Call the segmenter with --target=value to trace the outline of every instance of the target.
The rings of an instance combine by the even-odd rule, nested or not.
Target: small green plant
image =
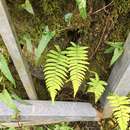
[[[34,52],[35,58],[35,64],[37,65],[38,64],[43,52],[52,38],[54,37],[55,33],[55,31],[51,31],[53,32],[49,31],[49,30],[48,26],[46,26],[44,31],[42,32],[42,36],[40,40],[37,48],[34,47],[33,47],[30,35],[28,34],[24,35],[23,40],[24,40],[26,44],[26,48],[29,54],[33,55]],[[32,49],[34,48],[34,50]]]
[[[47,130],[73,130],[73,128],[67,125],[69,124],[65,123],[59,123],[61,124],[56,124],[48,128]]]
[[[73,130],[73,127],[72,129],[69,125],[68,127],[68,124],[64,123],[60,124],[55,125],[54,130]]]
[[[110,66],[112,66],[119,58],[123,53],[124,49],[123,47],[123,43],[121,42],[108,42],[108,45],[111,46],[107,49],[106,49],[105,53],[113,53],[112,60],[111,58]]]
[[[38,45],[38,48],[35,49],[36,63],[37,64],[38,63],[41,56],[44,50],[47,46],[49,42],[55,35],[55,31],[51,31],[53,32],[49,31],[48,25],[47,27],[46,25],[44,32],[43,31],[41,39]]]
[[[34,15],[34,12],[31,4],[29,0],[26,0],[24,4],[21,5],[23,9],[24,9],[31,14]]]
[[[84,46],[76,45],[75,43],[71,42],[72,46],[67,48],[66,54],[67,53],[69,67],[70,79],[72,81],[74,92],[74,98],[76,94],[79,88],[79,87],[84,79],[85,78],[85,74],[88,68],[87,66],[89,63],[87,62],[88,58],[87,52],[88,53],[86,49],[88,48]]]
[[[73,14],[74,13],[68,13],[64,15],[64,19],[68,26],[70,25],[70,22],[72,18]]]
[[[2,102],[8,107],[13,110],[17,113],[19,112],[19,111],[16,106],[11,97],[11,96],[5,88],[0,94],[0,101]]]
[[[3,74],[2,76],[0,74],[0,84],[2,82],[3,78],[3,75],[15,86],[16,88],[15,80],[14,80],[12,75],[10,71],[6,60],[4,56],[0,53],[0,70],[2,73]],[[16,106],[12,99],[11,95],[9,93],[5,88],[5,86],[3,86],[4,89],[3,90],[0,94],[0,101],[4,103],[6,106],[15,111],[16,115],[19,111]]]
[[[104,87],[108,84],[104,81],[102,79],[101,81],[97,73],[95,72],[93,72],[95,76],[94,78],[90,78],[90,82],[88,82],[89,87],[87,91],[87,92],[91,92],[95,94],[95,102],[97,102],[99,100],[105,89]]]
[[[62,122],[62,123],[54,124],[39,126],[35,126],[34,125],[33,130],[72,130],[74,129],[67,124],[69,123]],[[30,127],[23,127],[24,130],[30,130]]]
[[[7,79],[15,86],[16,86],[15,81],[10,71],[6,60],[4,56],[2,56],[4,55],[0,53],[0,70]],[[2,77],[1,76],[1,78],[2,78]]]
[[[108,97],[108,99],[110,104],[113,108],[113,115],[116,119],[119,126],[121,130],[126,130],[128,126],[129,116],[130,111],[129,104],[130,106],[130,102],[128,98],[129,97],[123,96],[119,96],[115,94]]]
[[[56,94],[57,96],[57,91],[58,91],[63,87],[64,81],[65,79],[66,81],[67,75],[67,71],[68,73],[67,67],[68,69],[68,63],[67,58],[64,54],[64,52],[58,47],[60,46],[54,46],[56,47],[56,51],[54,50],[50,50],[48,54],[47,53],[47,57],[46,64],[44,70],[46,85],[50,94],[52,101],[53,103],[55,99]]]
[[[87,17],[86,8],[86,0],[76,0],[76,2],[78,6],[81,17],[84,19]]]

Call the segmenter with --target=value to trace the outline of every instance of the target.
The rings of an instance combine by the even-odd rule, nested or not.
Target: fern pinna
[[[104,86],[108,85],[107,84],[105,81],[101,80],[100,79],[97,73],[95,72],[91,72],[94,73],[95,77],[94,78],[90,78],[90,82],[88,82],[89,87],[87,91],[87,92],[91,92],[95,94],[95,102],[97,102],[103,93],[105,89]]]
[[[67,58],[63,53],[64,52],[60,50],[59,46],[54,46],[56,47],[56,51],[54,50],[50,50],[48,54],[47,55],[46,66],[45,64],[44,73],[45,77],[46,85],[50,94],[52,101],[53,103],[55,99],[55,98],[57,94],[57,91],[59,91],[63,85],[64,83],[65,78],[66,80],[68,70],[67,69],[68,65]]]
[[[113,108],[113,114],[116,119],[121,130],[126,130],[128,126],[129,116],[130,111],[130,107],[127,105],[130,105],[130,103],[128,97],[124,96],[112,95],[108,97],[108,98],[110,104]]]
[[[66,50],[67,54],[69,67],[70,76],[70,80],[72,81],[74,92],[74,98],[76,94],[79,88],[79,87],[83,80],[85,76],[85,73],[88,68],[87,65],[90,64],[86,61],[88,60],[87,49],[86,51],[87,47],[76,45],[75,43],[71,42],[72,46],[67,48],[67,52]]]

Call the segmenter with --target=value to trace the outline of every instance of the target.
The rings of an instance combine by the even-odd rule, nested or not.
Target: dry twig
[[[113,4],[113,1],[111,2],[107,5],[100,9],[99,9],[96,11],[90,14],[91,15],[97,14],[98,13],[103,10],[104,10]]]
[[[98,43],[96,48],[90,57],[91,60],[95,55],[99,48],[102,42],[108,37],[108,32],[109,34],[110,28],[106,34],[105,36],[105,33],[107,28],[111,20],[110,16],[108,16],[106,20],[106,23],[104,29],[103,29],[101,37]],[[111,27],[111,26],[110,25],[110,27]]]

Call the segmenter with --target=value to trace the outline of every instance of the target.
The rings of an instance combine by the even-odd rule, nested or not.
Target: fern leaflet
[[[69,66],[70,78],[71,82],[72,81],[74,92],[74,98],[76,94],[79,88],[79,87],[83,80],[85,76],[85,73],[88,68],[87,66],[89,63],[87,61],[88,57],[87,52],[87,47],[76,45],[75,43],[71,42],[72,46],[67,48],[67,54]]]
[[[44,73],[45,77],[46,85],[50,94],[52,101],[53,103],[55,99],[55,98],[57,94],[57,91],[59,91],[63,85],[64,83],[65,78],[66,80],[68,69],[67,71],[68,64],[67,57],[63,54],[64,52],[60,50],[59,46],[56,46],[56,50],[58,51],[50,50],[50,51],[47,55],[46,66],[45,64]]]
[[[90,78],[90,82],[88,82],[89,87],[87,91],[88,92],[93,92],[95,95],[95,102],[97,102],[103,93],[105,89],[104,86],[108,85],[107,84],[105,81],[101,80],[100,79],[97,73],[96,72],[92,72],[95,74],[95,78]]]
[[[128,97],[124,96],[112,95],[108,97],[108,98],[110,104],[113,108],[113,114],[116,119],[121,130],[126,130],[128,126],[129,116],[130,109],[128,105],[130,105],[130,103],[128,99]]]

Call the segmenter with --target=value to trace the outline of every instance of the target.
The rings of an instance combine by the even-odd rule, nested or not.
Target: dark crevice
[[[69,42],[76,42],[74,43],[78,42],[81,36],[81,32],[80,34],[79,29],[72,29],[74,30],[70,30],[67,32],[67,36],[69,40]]]
[[[113,1],[111,0],[104,0],[105,4],[106,5],[107,5]]]

